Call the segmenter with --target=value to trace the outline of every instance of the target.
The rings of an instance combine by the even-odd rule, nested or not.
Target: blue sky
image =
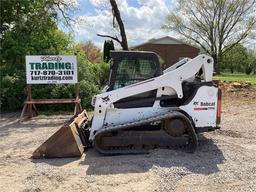
[[[84,15],[86,14],[91,15],[89,14],[94,15],[98,13],[95,10],[95,6],[91,2],[93,1],[85,0],[79,0],[77,1],[79,5],[79,9],[76,15]],[[136,0],[127,0],[127,2],[129,6],[137,8],[141,6],[140,5],[138,1]]]
[[[124,23],[129,46],[137,45],[145,42],[153,38],[160,38],[168,35],[178,39],[180,36],[172,32],[161,29],[161,27],[166,21],[166,16],[175,9],[178,0],[116,0]],[[65,0],[76,8],[71,14],[76,21],[76,22],[72,27],[73,31],[71,32],[76,42],[83,42],[90,41],[94,43],[97,47],[102,48],[106,38],[98,37],[96,33],[120,37],[119,36],[119,32],[112,27],[112,15],[109,0]],[[255,50],[256,39],[246,39],[248,40],[243,44]],[[59,26],[65,31],[68,30],[62,26]],[[118,48],[119,44],[115,42],[115,47]]]
[[[168,35],[175,36],[172,33],[161,29],[161,26],[164,24],[166,16],[175,6],[175,0],[117,0],[117,2],[125,27],[129,46],[137,45],[146,41],[152,38],[159,38]],[[76,23],[73,27],[73,32],[74,39],[78,42],[82,42],[91,41],[97,46],[101,48],[103,45],[105,38],[99,37],[95,34],[106,34],[114,36],[119,36],[118,30],[112,28],[112,18],[111,9],[108,0],[68,0],[75,2],[77,9],[73,13],[73,17],[76,21]]]

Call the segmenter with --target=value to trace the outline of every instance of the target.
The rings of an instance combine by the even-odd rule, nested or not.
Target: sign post
[[[79,89],[77,73],[77,61],[76,56],[54,55],[40,55],[36,56],[26,56],[26,71],[27,93],[27,98],[24,104],[22,112],[20,118],[21,121],[25,115],[30,118],[39,113],[36,108],[36,104],[59,104],[63,103],[68,104],[75,104],[74,114],[78,114],[82,111],[81,102],[79,95]],[[75,92],[76,98],[66,99],[32,99],[32,85],[34,84],[75,84]]]

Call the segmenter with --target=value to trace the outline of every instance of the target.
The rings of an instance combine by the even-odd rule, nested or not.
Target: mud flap
[[[32,157],[32,158],[36,159],[45,158],[50,158],[71,157],[81,157],[84,151],[84,146],[81,140],[86,138],[80,138],[79,130],[78,130],[82,125],[88,121],[88,116],[85,110],[83,112],[73,117],[67,122],[56,132],[39,147],[33,152]]]

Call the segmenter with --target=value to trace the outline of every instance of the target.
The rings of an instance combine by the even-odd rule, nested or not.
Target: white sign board
[[[51,55],[39,55],[37,56],[26,56],[26,74],[27,84],[70,84],[77,83],[77,61],[76,56]]]

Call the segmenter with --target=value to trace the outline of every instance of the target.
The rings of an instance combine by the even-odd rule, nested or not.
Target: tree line
[[[163,28],[174,31],[183,37],[188,41],[200,47],[202,51],[212,56],[215,64],[215,71],[219,74],[224,65],[224,59],[232,52],[234,53],[238,48],[238,44],[244,43],[247,40],[252,40],[255,38],[256,26],[256,0],[193,0],[189,1],[185,0],[177,0],[177,9],[168,15],[166,23]]]

